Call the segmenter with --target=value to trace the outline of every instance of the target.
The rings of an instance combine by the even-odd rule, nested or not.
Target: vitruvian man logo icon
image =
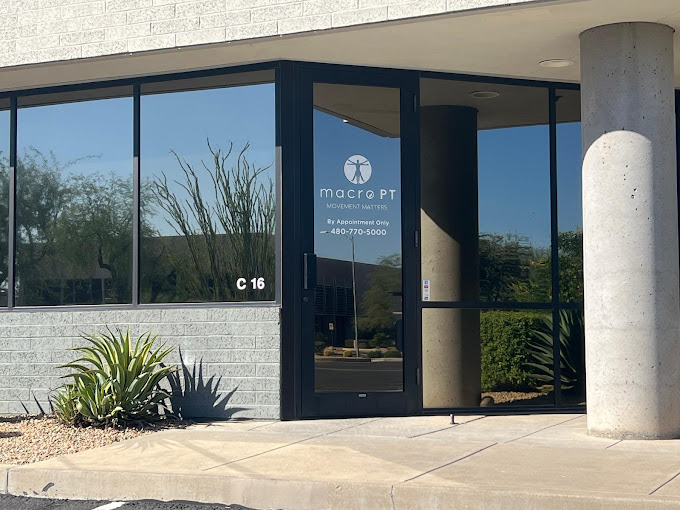
[[[364,184],[370,179],[372,172],[372,168],[370,162],[364,156],[358,155],[354,155],[347,159],[344,168],[344,172],[347,179],[354,184]]]

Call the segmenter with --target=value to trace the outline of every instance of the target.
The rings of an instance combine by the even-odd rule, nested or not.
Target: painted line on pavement
[[[97,507],[91,510],[114,510],[119,508],[126,504],[125,502],[113,502]]]

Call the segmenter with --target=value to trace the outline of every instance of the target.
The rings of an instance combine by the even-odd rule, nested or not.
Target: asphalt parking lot
[[[216,504],[205,504],[179,501],[167,502],[145,500],[141,501],[123,502],[87,501],[77,500],[62,500],[35,498],[20,497],[4,495],[0,495],[0,509],[5,510],[128,510],[256,510],[238,505],[227,506]]]

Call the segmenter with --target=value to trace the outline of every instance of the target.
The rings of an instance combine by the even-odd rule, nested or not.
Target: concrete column
[[[475,301],[479,295],[478,204],[477,181],[477,111],[473,108],[443,105],[422,107],[421,112],[421,181],[422,278],[431,282],[431,301]],[[481,392],[481,355],[479,321],[479,310],[433,309],[423,311],[422,344],[423,368],[423,403],[425,408],[441,408],[479,405]]]
[[[673,77],[673,30],[668,26],[650,23],[621,23],[594,28],[581,34],[584,248],[586,352],[588,427],[591,434],[615,438],[641,438],[648,439],[680,437],[680,331],[678,233],[678,217]]]

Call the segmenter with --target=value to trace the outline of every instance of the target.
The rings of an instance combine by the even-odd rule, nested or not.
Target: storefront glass
[[[145,303],[253,301],[272,301],[275,296],[275,224],[276,208],[275,185],[275,92],[273,71],[259,72],[143,85],[141,92],[141,217],[140,302]]]
[[[394,88],[316,83],[314,87],[314,239],[316,259],[315,320],[315,388],[317,392],[364,392],[403,391],[403,367],[401,189],[400,92]]]
[[[132,223],[133,186],[132,178],[133,106],[131,86],[76,93],[19,97],[17,119],[16,220],[16,270],[15,297],[17,306],[25,306],[131,303]]]

